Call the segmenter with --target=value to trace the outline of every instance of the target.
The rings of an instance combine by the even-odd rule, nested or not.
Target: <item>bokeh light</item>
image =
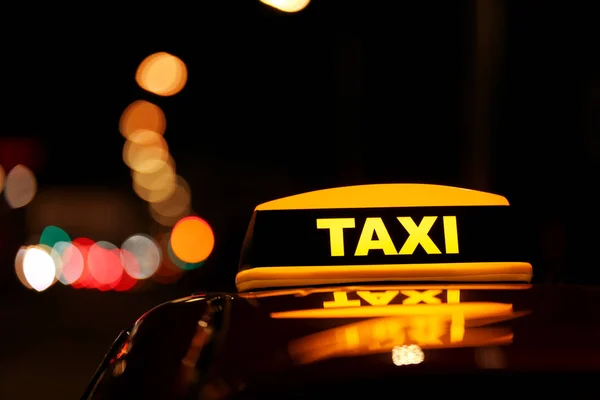
[[[140,87],[152,93],[162,96],[171,96],[180,92],[184,87],[187,81],[187,68],[185,64],[182,60],[175,56],[165,52],[159,52],[149,56],[141,62],[136,72],[135,80]]]
[[[88,238],[79,237],[73,240],[73,244],[77,249],[81,253],[83,262],[83,269],[81,274],[79,278],[71,284],[71,286],[78,289],[81,288],[94,288],[98,286],[98,284],[90,273],[89,268],[88,256],[89,250],[94,243],[94,241]]]
[[[70,236],[62,229],[56,226],[49,225],[42,232],[40,236],[39,243],[46,246],[52,248],[56,243],[61,242],[71,242]]]
[[[161,264],[155,273],[152,277],[153,280],[162,284],[170,284],[176,282],[183,275],[184,271],[172,262],[170,255],[170,233],[159,233],[155,239],[159,244],[162,254],[169,254],[169,256],[163,256]]]
[[[197,263],[187,262],[182,260],[176,256],[172,248],[171,242],[169,242],[167,251],[168,257],[172,264],[179,269],[184,271],[188,271],[196,269],[202,266],[205,261],[195,262]]]
[[[137,280],[146,279],[152,276],[156,271],[160,265],[162,260],[162,255],[158,245],[151,237],[145,235],[137,234],[131,236],[124,241],[121,247],[122,251],[121,259],[126,273]]]
[[[149,174],[160,170],[168,161],[170,156],[167,143],[161,135],[153,131],[147,130],[140,130],[131,134],[125,144],[123,150],[123,159],[130,169],[143,173]]]
[[[134,132],[142,130],[149,130],[161,135],[165,134],[166,126],[166,118],[164,113],[161,108],[154,104],[144,100],[137,100],[130,104],[122,113],[119,124],[119,129],[121,133],[125,138],[129,138]]]
[[[25,278],[32,288],[39,292],[43,291],[50,287],[55,281],[55,263],[47,250],[41,246],[30,246],[26,251],[23,260],[23,270]]]
[[[27,251],[27,246],[21,246],[17,252],[15,259],[15,272],[18,279],[22,285],[29,289],[32,289],[31,285],[28,282],[25,276],[23,268],[23,262],[25,255]]]
[[[32,201],[35,196],[37,189],[37,182],[35,176],[31,170],[22,164],[20,164],[12,168],[10,172],[6,175],[4,192],[6,200],[9,206],[14,209],[26,206],[28,204]]]
[[[164,164],[156,171],[149,173],[145,173],[138,171],[132,171],[132,180],[139,186],[150,191],[163,189],[168,186],[173,186],[176,182],[176,173],[175,164],[173,158],[169,156]]]
[[[159,283],[172,283],[180,277],[184,269],[191,269],[195,267],[173,257],[178,262],[177,266],[166,256],[168,247],[168,234],[162,234],[156,239],[146,234],[136,234],[129,237],[123,242],[120,248],[107,241],[97,241],[82,237],[71,240],[67,232],[57,226],[51,225],[45,228],[41,235],[32,235],[24,246],[19,249],[15,258],[15,272],[18,279],[26,288],[42,291],[57,281],[77,289],[96,289],[102,291],[127,291],[144,287],[143,282],[154,276]],[[31,250],[33,255],[27,256]]]
[[[39,291],[45,290],[56,282],[78,289],[88,289],[124,291],[144,287],[143,282],[151,282],[150,277],[161,283],[173,283],[182,276],[183,272],[201,266],[211,253],[214,246],[214,234],[208,223],[198,217],[187,218],[191,212],[191,191],[188,183],[179,175],[165,139],[166,119],[164,112],[159,106],[144,100],[137,100],[128,105],[121,115],[119,122],[120,133],[126,139],[122,153],[123,160],[131,170],[133,189],[139,197],[148,202],[150,215],[164,227],[173,227],[170,233],[163,233],[156,239],[145,234],[136,234],[127,238],[119,248],[110,242],[80,237],[72,239],[66,231],[55,225],[47,225],[41,233],[32,234],[15,256],[15,271],[18,278],[25,287]],[[181,59],[171,54],[160,52],[148,57],[140,64],[136,73],[136,81],[145,90],[161,96],[171,96],[181,91],[186,85],[188,74],[187,68]],[[0,165],[0,189],[12,209],[22,207],[32,202],[37,190],[36,177],[27,166],[20,164],[7,173]]]
[[[150,203],[156,202],[160,202],[164,201],[172,195],[176,188],[176,185],[169,185],[162,188],[158,190],[149,190],[141,187],[134,182],[133,185],[134,192],[142,199]]]
[[[310,0],[259,0],[263,3],[284,12],[292,13],[300,11],[306,7],[309,4]]]
[[[134,288],[137,285],[138,281],[134,276],[140,276],[140,266],[137,259],[135,255],[126,250],[121,249],[120,254],[121,261],[126,273],[123,273],[118,283],[114,286],[114,290],[119,292],[130,290]]]
[[[149,205],[150,213],[153,219],[161,225],[171,227],[181,219],[189,214],[191,210],[191,191],[188,183],[180,176],[178,176],[173,193],[167,198],[158,202],[151,202]]]
[[[69,285],[77,281],[81,276],[83,274],[85,261],[81,252],[74,244],[64,241],[57,241],[52,248],[51,256],[55,260],[56,272],[56,276],[59,281],[65,285]]]
[[[120,250],[112,243],[105,241],[99,241],[90,246],[87,256],[88,266],[90,274],[98,284],[97,288],[103,291],[109,290],[114,288],[118,285],[123,273]]]
[[[171,247],[175,256],[186,263],[198,263],[206,260],[213,250],[215,241],[213,230],[207,222],[198,217],[192,216],[184,218],[177,222],[173,228],[170,239]]]

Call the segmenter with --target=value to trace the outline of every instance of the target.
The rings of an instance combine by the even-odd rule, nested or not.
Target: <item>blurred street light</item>
[[[129,138],[134,132],[142,130],[152,131],[160,135],[165,134],[166,124],[166,118],[161,108],[154,104],[144,100],[137,100],[130,104],[122,113],[119,123],[119,129],[121,133],[125,138]]]
[[[301,11],[309,4],[310,0],[259,0],[263,3],[284,12],[292,13]]]
[[[182,60],[175,56],[165,52],[159,52],[149,56],[140,63],[135,76],[136,81],[141,88],[155,94],[162,96],[171,96],[180,92],[184,87],[187,81],[187,68],[185,64]]]
[[[4,192],[6,200],[9,206],[14,209],[24,207],[32,201],[37,191],[37,181],[32,171],[24,165],[18,164],[7,175],[5,181],[5,188]]]

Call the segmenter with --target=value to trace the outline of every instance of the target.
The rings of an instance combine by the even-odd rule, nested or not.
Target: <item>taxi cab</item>
[[[264,203],[255,208],[242,249],[235,293],[199,293],[160,305],[145,314],[115,340],[81,399],[182,399],[443,398],[489,398],[493,396],[567,396],[571,398],[599,398],[596,382],[600,376],[600,288],[589,287],[532,285],[533,267],[524,257],[529,240],[504,196],[448,186],[417,184],[383,184],[342,187],[305,193]]]

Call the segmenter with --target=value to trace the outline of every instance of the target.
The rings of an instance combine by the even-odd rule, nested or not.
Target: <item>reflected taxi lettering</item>
[[[378,217],[367,218],[361,232],[358,243],[354,252],[354,256],[367,256],[371,250],[382,250],[385,255],[412,255],[420,244],[427,254],[442,254],[439,248],[429,236],[429,232],[438,218],[437,216],[425,216],[418,225],[411,217],[397,217],[397,219],[409,235],[398,252],[382,219]],[[355,218],[327,218],[316,220],[317,229],[329,229],[331,256],[345,256],[344,229],[355,229]],[[445,246],[445,254],[459,254],[459,249],[456,216],[442,216]]]
[[[443,298],[445,297],[447,304],[453,304],[460,303],[460,289],[428,289],[426,290],[398,290],[376,291],[355,291],[356,295],[370,306],[387,306],[394,300],[401,300],[401,305],[431,304],[444,304]],[[407,336],[419,345],[442,345],[441,337],[445,334],[445,321],[437,317],[420,317],[412,320]],[[333,296],[333,301],[323,301],[323,308],[359,307],[363,306],[360,299],[348,300],[348,291],[334,291]],[[452,315],[449,328],[450,332],[449,341],[453,343],[462,341],[465,333],[465,315],[459,312]],[[377,324],[369,328],[377,332],[383,329],[388,331],[392,330],[396,339],[404,344],[405,337],[396,336],[407,327],[405,321],[399,319],[392,323],[387,319],[383,325]],[[351,325],[344,330],[344,337],[351,343],[358,346],[360,336],[355,326]],[[444,291],[446,296],[440,296]]]
[[[350,300],[346,291],[339,291],[333,292],[333,301],[323,301],[323,308],[352,307],[357,307],[362,306],[361,299],[365,301],[368,305],[375,306],[385,306],[389,304],[401,294],[401,304],[407,305],[424,304],[440,304],[444,303],[442,293],[446,291],[446,303],[451,304],[460,302],[460,289],[454,289],[443,290],[435,289],[429,289],[427,290],[390,290],[381,292],[369,291],[355,291],[356,294],[360,299]]]
[[[365,346],[371,351],[408,343],[415,343],[421,346],[442,346],[446,344],[457,344],[463,341],[465,333],[465,316],[461,311],[451,314],[450,322],[440,316],[432,315],[413,316],[409,318],[391,318],[375,319],[334,329],[335,344],[341,347],[340,352],[344,353],[358,350]],[[460,289],[441,290],[437,289],[421,290],[358,291],[354,292],[339,291],[333,292],[333,301],[323,301],[323,308],[386,306],[395,300],[404,305],[429,304],[453,304],[460,303]],[[348,293],[355,293],[360,299],[348,299]],[[361,300],[367,303],[361,305]]]

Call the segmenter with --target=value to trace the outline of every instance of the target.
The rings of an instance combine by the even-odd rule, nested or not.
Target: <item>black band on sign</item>
[[[517,237],[522,231],[511,215],[510,206],[453,206],[449,207],[424,207],[289,210],[274,210],[256,211],[252,218],[242,252],[240,270],[258,267],[411,264],[428,263],[443,263],[520,261],[524,255],[524,241]]]

